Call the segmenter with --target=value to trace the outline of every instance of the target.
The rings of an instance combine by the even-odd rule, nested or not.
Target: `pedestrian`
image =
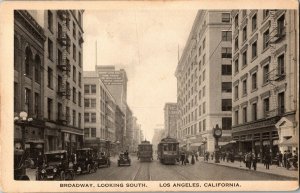
[[[212,152],[211,156],[211,160],[215,159],[214,158],[214,152]]]
[[[193,152],[191,160],[191,164],[193,164],[194,166],[195,162],[195,156]]]
[[[37,167],[39,168],[43,166],[45,162],[45,158],[41,151],[38,152],[37,161]]]
[[[252,166],[255,171],[257,167],[257,153],[252,153]]]
[[[265,165],[267,170],[269,170],[269,168],[271,161],[271,155],[269,152],[265,154]]]
[[[181,159],[181,164],[184,165],[186,165],[185,160],[185,155],[183,151],[181,154],[180,161]]]
[[[198,151],[196,151],[195,156],[197,162],[198,160]]]
[[[286,169],[287,167],[287,152],[285,149],[283,156],[283,164]]]
[[[226,155],[226,161],[229,162],[229,152],[227,150]]]
[[[189,163],[189,156],[188,152],[184,155],[186,155],[185,158],[185,163]]]
[[[282,155],[281,151],[279,151],[278,156],[278,167],[281,167],[282,165],[283,153]]]

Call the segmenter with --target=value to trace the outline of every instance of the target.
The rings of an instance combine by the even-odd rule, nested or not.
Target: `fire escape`
[[[61,57],[58,57],[58,59],[57,70],[63,73],[61,83],[59,83],[59,87],[57,93],[59,97],[62,97],[62,103],[63,101],[62,108],[63,106],[62,112],[63,112],[59,118],[58,116],[58,121],[62,123],[63,124],[67,124],[70,117],[69,112],[63,107],[67,107],[70,97],[70,87],[68,83],[68,80],[70,76],[71,65],[67,57],[69,53],[70,44],[70,40],[67,34],[68,30],[67,25],[68,27],[70,19],[69,12],[66,10],[59,10],[57,13],[62,22],[61,30],[60,28],[58,28],[57,37],[57,41],[59,45],[60,45],[62,49],[62,53]]]
[[[284,113],[284,106],[279,105],[279,100],[277,100],[277,90],[280,83],[279,82],[285,78],[285,75],[284,70],[279,61],[276,52],[278,48],[278,44],[285,38],[286,32],[286,25],[285,21],[284,14],[278,19],[277,14],[278,10],[270,10],[270,18],[271,22],[272,30],[269,35],[268,42],[270,49],[271,54],[270,69],[267,75],[268,77],[268,81],[271,86],[270,95],[271,93],[270,100],[270,105],[274,109],[270,109],[266,116],[269,117],[279,116]]]

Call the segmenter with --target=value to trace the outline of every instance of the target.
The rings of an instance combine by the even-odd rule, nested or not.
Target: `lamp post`
[[[218,123],[214,129],[213,127],[213,135],[216,140],[215,147],[215,163],[220,163],[219,156],[219,148],[218,141],[219,139],[222,135],[222,130],[223,129],[219,128]]]
[[[119,149],[120,141],[117,141],[115,142],[117,146],[117,152],[115,153],[119,154]]]
[[[15,117],[14,120],[16,122],[20,124],[21,125],[22,139],[21,137],[22,143],[21,141],[22,145],[22,149],[25,150],[25,134],[26,124],[34,120],[31,118],[27,118],[28,116],[27,112],[22,111],[21,113],[20,111],[19,117]]]

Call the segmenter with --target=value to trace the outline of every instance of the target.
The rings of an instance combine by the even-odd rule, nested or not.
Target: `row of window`
[[[84,85],[84,93],[87,94],[96,94],[96,85],[92,84],[94,85]]]

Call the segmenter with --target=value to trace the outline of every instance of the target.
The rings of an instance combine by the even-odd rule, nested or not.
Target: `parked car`
[[[99,153],[101,154],[97,157],[97,160],[98,168],[103,167],[110,167],[111,163],[110,160],[110,156],[103,153]]]
[[[17,180],[30,180],[28,176],[26,174],[26,161],[25,163],[26,158],[24,150],[19,149],[15,149],[14,152],[14,179]]]
[[[76,163],[74,166],[74,168],[77,174],[88,173],[96,172],[98,167],[97,161],[95,155],[94,157],[93,150],[90,148],[84,148],[82,149],[78,149],[76,152],[76,156],[77,158]]]
[[[36,180],[57,180],[55,181],[64,180],[73,180],[75,177],[75,175],[72,162],[69,162],[69,159],[68,154],[66,150],[58,150],[56,151],[51,151],[44,154],[45,156],[45,163],[42,165],[38,166],[38,168],[36,172]]]
[[[131,164],[131,160],[128,155],[124,155],[124,153],[121,153],[119,156],[118,162],[118,166],[125,165],[126,165],[130,166]]]

